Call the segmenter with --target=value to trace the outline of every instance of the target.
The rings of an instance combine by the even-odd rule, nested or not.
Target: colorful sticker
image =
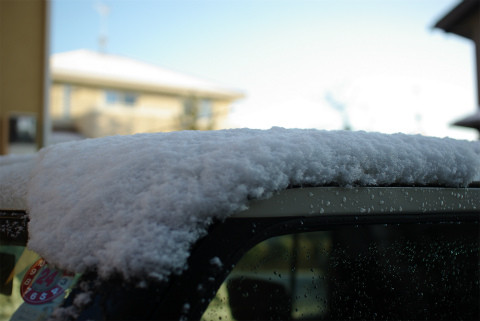
[[[45,260],[41,258],[32,265],[26,273],[22,281],[20,288],[20,292],[22,297],[26,303],[36,305],[47,303],[52,301],[64,293],[70,286],[74,278],[74,274],[62,271],[54,268],[48,265]]]

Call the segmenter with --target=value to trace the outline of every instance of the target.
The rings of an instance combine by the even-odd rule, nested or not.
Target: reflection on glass
[[[64,300],[69,294],[80,275],[75,275],[56,268],[49,264],[35,253],[22,246],[0,245],[0,321],[37,320],[45,320],[49,319],[54,311]]]
[[[20,284],[24,274],[31,265],[38,259],[38,255],[22,246],[12,246],[0,245],[0,280],[1,284],[0,289],[0,321],[4,321],[8,320],[23,302],[19,289],[20,289]]]
[[[225,281],[203,316],[203,320],[274,320],[361,319],[479,319],[479,240],[478,224],[405,224],[401,225],[377,225],[340,228],[336,230],[294,234],[271,238],[255,246],[243,257]]]
[[[36,140],[37,122],[36,116],[24,114],[25,115],[10,115],[9,119],[8,130],[9,131],[8,135],[9,139],[8,146],[9,153],[16,154],[22,154],[31,153],[35,152],[37,148],[36,144]]]

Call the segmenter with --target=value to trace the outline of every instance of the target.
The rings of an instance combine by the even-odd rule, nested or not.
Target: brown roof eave
[[[480,109],[478,109],[477,112],[472,115],[466,117],[453,123],[453,125],[458,126],[472,128],[476,129],[480,131]]]
[[[443,30],[446,32],[450,32],[473,40],[473,36],[469,32],[465,32],[464,28],[460,25],[466,21],[470,15],[479,14],[480,10],[480,0],[465,0],[461,2],[449,12],[434,25],[434,28],[438,28]]]

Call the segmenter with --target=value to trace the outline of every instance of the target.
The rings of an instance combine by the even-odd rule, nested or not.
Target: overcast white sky
[[[51,52],[55,53],[83,48],[97,50],[99,33],[105,32],[108,37],[106,52],[126,56],[219,82],[245,92],[246,98],[236,103],[230,121],[232,127],[268,128],[272,126],[307,128],[341,129],[347,121],[353,129],[366,131],[421,133],[434,136],[476,139],[476,131],[451,127],[451,122],[476,111],[474,64],[474,46],[470,41],[432,28],[436,21],[457,4],[457,0],[334,0],[330,1],[278,0],[172,0],[102,1],[110,9],[107,18],[101,23],[97,0],[54,0],[51,4],[52,25]]]

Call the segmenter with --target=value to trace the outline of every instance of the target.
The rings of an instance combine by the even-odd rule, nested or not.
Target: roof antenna
[[[98,51],[102,53],[106,53],[106,47],[108,38],[107,33],[107,24],[108,16],[110,12],[110,7],[103,2],[98,2],[95,6],[95,8],[100,17],[100,30],[98,40]]]

